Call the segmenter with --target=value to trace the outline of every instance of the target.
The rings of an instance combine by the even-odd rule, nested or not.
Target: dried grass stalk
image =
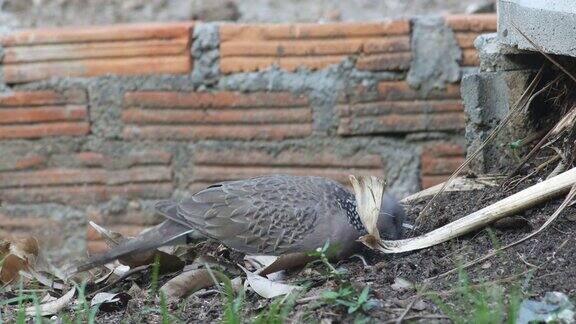
[[[484,208],[448,224],[423,235],[416,237],[407,239],[392,241],[380,241],[380,245],[379,250],[386,253],[401,253],[425,248],[436,245],[470,232],[481,228],[503,217],[510,216],[553,198],[569,190],[576,182],[576,167],[564,172],[557,176],[532,186]]]

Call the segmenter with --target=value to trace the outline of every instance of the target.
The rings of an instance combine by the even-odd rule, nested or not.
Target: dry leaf
[[[32,268],[29,268],[27,272],[35,279],[40,283],[47,287],[52,288],[50,289],[62,290],[64,289],[64,285],[63,283],[54,281],[54,279],[47,276],[44,272],[38,271]]]
[[[29,236],[14,242],[10,245],[10,253],[15,255],[26,261],[29,264],[35,264],[37,258],[39,253],[39,247],[37,239],[31,236]]]
[[[0,269],[0,282],[5,285],[12,283],[18,279],[20,271],[25,271],[34,267],[35,264],[38,257],[39,251],[38,241],[34,237],[30,236],[8,244],[8,252],[3,259],[2,265],[2,269]],[[2,249],[5,249],[6,244],[2,242]]]
[[[258,270],[267,267],[273,263],[278,259],[278,256],[268,255],[245,255],[244,260],[254,268]]]
[[[0,280],[4,285],[9,284],[15,281],[19,278],[19,272],[27,267],[26,261],[13,254],[8,254],[4,259],[2,264],[2,268],[0,271]]]
[[[354,190],[357,203],[357,209],[361,220],[368,234],[359,238],[359,240],[367,246],[373,249],[378,249],[379,243],[381,240],[377,225],[382,199],[384,194],[385,182],[383,179],[373,176],[361,176],[358,178],[350,174],[349,178]]]
[[[410,289],[414,287],[414,286],[412,283],[405,279],[398,277],[396,277],[393,284],[391,286],[392,289],[396,291],[402,291]]]
[[[0,261],[9,253],[9,249],[11,244],[9,241],[1,240],[0,241]]]
[[[66,294],[59,298],[40,305],[38,306],[40,315],[43,316],[53,315],[58,313],[68,305],[69,305],[71,301],[75,294],[76,290],[75,288],[71,288]],[[35,305],[26,308],[26,315],[35,315],[37,312],[37,306]]]
[[[209,287],[214,285],[213,277],[208,269],[201,269],[199,270],[193,270],[181,273],[181,274],[171,279],[159,289],[168,297],[177,298],[187,296],[201,289]],[[212,273],[217,280],[221,280],[227,277],[220,272],[215,270],[211,270]]]
[[[255,274],[240,266],[247,276],[247,284],[259,295],[265,298],[273,298],[278,296],[285,295],[290,293],[296,289],[300,289],[300,287],[281,283],[272,281],[266,278],[259,275]]]
[[[159,259],[160,269],[160,273],[169,273],[179,271],[183,269],[186,263],[178,257],[156,249],[150,251],[134,254],[124,256],[118,259],[120,263],[128,266],[131,268],[135,268],[140,266],[153,264],[157,258]],[[119,233],[111,231],[91,221],[89,223],[102,237],[105,241],[108,247],[112,248],[116,246],[120,243],[128,239],[124,237]]]
[[[127,306],[128,301],[132,298],[129,294],[124,292],[118,293],[110,293],[102,292],[96,294],[92,299],[90,304],[92,308],[93,307],[98,305],[99,309],[106,312],[110,312],[117,311],[123,309]]]

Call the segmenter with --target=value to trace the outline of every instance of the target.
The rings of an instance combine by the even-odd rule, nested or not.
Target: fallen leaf
[[[401,291],[410,289],[414,287],[412,283],[405,279],[398,277],[396,277],[393,284],[391,286],[392,289],[396,291]]]
[[[9,241],[1,240],[0,241],[0,261],[9,253],[9,249],[11,244]]]
[[[54,279],[53,278],[49,278],[44,272],[38,271],[32,268],[29,268],[27,272],[35,279],[40,283],[47,287],[52,288],[50,289],[63,290],[64,288],[64,284],[60,282],[54,281]]]
[[[122,234],[109,230],[99,225],[92,221],[89,221],[89,225],[97,231],[105,242],[108,247],[112,247],[117,245],[125,239]]]
[[[9,284],[15,281],[19,278],[19,271],[26,269],[27,265],[25,261],[19,257],[13,254],[9,254],[3,259],[2,266],[0,273],[0,281],[5,285]]]
[[[4,257],[2,263],[2,269],[0,269],[0,282],[6,285],[16,281],[19,277],[20,271],[24,271],[34,267],[39,253],[38,241],[33,236],[29,236],[16,241],[8,245],[8,252]],[[2,243],[2,249],[6,249],[6,244]]]
[[[35,264],[37,258],[39,254],[39,246],[38,242],[36,238],[31,236],[28,236],[22,239],[17,240],[10,245],[10,253],[15,255],[23,259],[30,264]]]
[[[57,298],[49,294],[46,294],[40,301],[41,304],[51,302],[57,300]]]
[[[111,312],[116,311],[123,309],[127,306],[128,301],[132,298],[129,294],[124,292],[118,293],[112,293],[100,292],[95,295],[92,299],[90,303],[91,307],[98,306],[100,310],[107,312]]]
[[[242,289],[243,285],[243,282],[241,277],[236,277],[230,281],[232,288],[234,292],[238,292]]]
[[[181,274],[171,279],[160,288],[160,289],[167,297],[176,298],[187,296],[201,289],[209,287],[215,284],[212,276],[209,270],[205,269],[201,269],[197,270],[193,270],[181,273]],[[222,273],[212,269],[211,271],[215,278],[219,281],[227,280],[227,277]]]
[[[77,289],[73,288],[60,298],[39,305],[38,310],[41,316],[45,316],[57,314],[59,312],[65,307],[70,304],[71,301],[75,294],[76,290]],[[35,315],[37,312],[37,306],[35,305],[33,306],[27,307],[25,311],[27,315]]]
[[[300,287],[281,283],[272,281],[266,278],[259,275],[255,274],[240,266],[247,276],[247,280],[246,281],[255,292],[259,295],[265,298],[273,298],[278,296],[285,295],[290,293],[296,289],[300,289]]]
[[[267,267],[273,263],[278,259],[278,256],[268,255],[245,255],[244,260],[254,268],[257,270],[259,270]]]
[[[421,300],[417,300],[412,306],[412,310],[413,309],[417,311],[422,311],[426,309],[427,308],[427,304],[423,300],[419,299]]]

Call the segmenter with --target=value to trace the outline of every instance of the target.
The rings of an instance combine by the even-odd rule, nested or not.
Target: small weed
[[[255,319],[253,323],[256,324],[281,324],[286,322],[290,313],[294,307],[297,299],[301,294],[301,292],[294,292],[283,297],[278,298],[269,305],[265,310],[261,311],[259,315]],[[306,289],[301,290],[305,291]]]
[[[156,295],[158,290],[159,274],[160,268],[160,264],[159,255],[156,255],[154,261],[153,266],[152,264],[151,280],[150,297],[152,297]]]
[[[213,272],[208,265],[207,269],[214,283],[220,288],[220,293],[224,296],[224,301],[223,305],[224,309],[222,317],[222,323],[231,324],[239,324],[243,322],[240,313],[242,307],[244,302],[245,292],[243,287],[236,296],[230,278],[219,272]],[[220,281],[222,285],[217,284]]]
[[[330,263],[328,255],[333,252],[334,248],[331,248],[328,240],[323,246],[324,247],[318,248],[315,252],[311,252],[310,255],[319,258],[319,259],[326,267],[329,271],[329,273],[330,277],[334,277],[337,279],[341,280],[343,279],[343,275],[344,274],[339,271]]]
[[[174,323],[175,319],[169,314],[168,309],[166,297],[164,293],[160,291],[160,310],[161,320],[162,324],[167,324]]]
[[[447,316],[455,323],[514,323],[518,313],[521,301],[521,295],[520,290],[515,287],[509,289],[510,295],[506,298],[506,289],[499,285],[493,284],[479,285],[471,286],[467,275],[462,269],[459,273],[459,278],[457,286],[454,293],[443,299],[437,294],[426,294],[440,309]]]
[[[95,319],[99,309],[99,306],[94,306],[96,307],[91,308],[86,298],[85,293],[86,284],[84,281],[80,286],[76,285],[76,289],[78,294],[78,301],[76,321],[77,324],[83,323],[83,320],[85,320],[85,323],[91,324],[95,323]]]
[[[356,295],[352,287],[348,285],[345,286],[341,287],[336,291],[328,291],[323,293],[322,297],[325,303],[341,305],[348,308],[347,309],[348,314],[353,314],[360,310],[361,311],[365,312],[371,309],[373,305],[368,302],[369,287],[365,287],[359,295]]]
[[[19,283],[18,308],[16,322],[18,324],[22,324],[26,323],[26,315],[24,303],[23,292],[23,283],[21,280]]]
[[[519,151],[523,147],[523,143],[524,144],[522,139],[521,139],[508,143],[508,148],[510,149],[511,155],[512,155],[514,159],[519,160],[521,155]]]

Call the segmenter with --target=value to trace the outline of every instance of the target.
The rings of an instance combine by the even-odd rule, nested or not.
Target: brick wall
[[[346,184],[348,173],[387,176],[392,191],[400,196],[443,181],[462,161],[465,150],[463,136],[465,120],[457,82],[430,89],[416,88],[408,78],[414,57],[412,19],[380,22],[321,24],[224,24],[202,23],[147,24],[12,31],[1,38],[0,127],[0,236],[16,236],[32,231],[58,251],[102,250],[104,246],[96,234],[85,226],[90,219],[130,236],[159,221],[151,207],[157,199],[185,196],[215,182],[274,173],[326,176]],[[455,62],[464,71],[479,64],[472,40],[479,34],[495,30],[495,15],[458,15],[443,18],[462,54]],[[429,48],[427,55],[443,55],[438,49]]]

